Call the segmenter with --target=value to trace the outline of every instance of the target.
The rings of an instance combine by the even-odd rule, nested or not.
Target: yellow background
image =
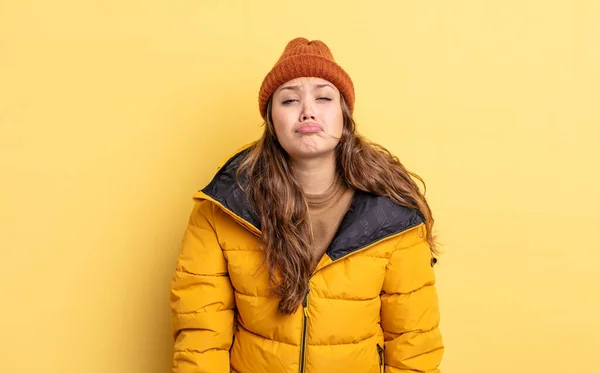
[[[356,116],[361,133],[391,149],[411,169],[425,178],[444,253],[437,268],[446,352],[442,366],[444,373],[600,372],[600,244],[598,239],[600,146],[600,5],[596,0],[546,1],[278,1],[0,1],[0,373],[156,373],[170,371],[171,355],[169,283],[194,192],[208,182],[219,161],[237,147],[258,137],[262,130],[256,96],[262,79],[293,36],[324,40],[353,79],[357,90]]]

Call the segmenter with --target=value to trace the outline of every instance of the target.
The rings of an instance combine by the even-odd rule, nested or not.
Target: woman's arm
[[[425,226],[422,225],[403,234],[398,244],[392,253],[387,268],[381,298],[382,304],[381,317],[385,340],[385,373],[414,372],[439,373],[438,367],[444,350],[441,334],[438,328],[440,319],[433,264],[429,246],[425,238]]]
[[[183,241],[171,287],[171,304],[173,315],[173,330],[175,339],[173,369],[173,373],[230,373],[229,351],[232,343],[235,304],[233,290],[228,274],[227,265],[214,228],[214,207],[209,201],[197,201],[192,211]]]

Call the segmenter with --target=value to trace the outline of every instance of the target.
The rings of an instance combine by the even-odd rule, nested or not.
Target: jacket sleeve
[[[387,268],[381,298],[381,319],[385,342],[385,373],[392,373],[439,373],[439,366],[444,350],[441,334],[438,327],[440,318],[433,266],[434,262],[431,255],[429,245],[425,238],[425,226],[422,225],[403,234],[391,255]]]
[[[235,305],[233,290],[228,274],[227,265],[214,228],[214,206],[208,201],[196,201],[185,232],[172,283],[170,300],[173,317],[173,329],[175,341],[174,350],[173,373],[230,373],[229,352],[233,337],[234,309]]]

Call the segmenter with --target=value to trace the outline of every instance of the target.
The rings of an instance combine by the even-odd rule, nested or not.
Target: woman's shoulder
[[[257,142],[252,142],[237,149],[226,157],[219,165],[216,172],[209,183],[193,195],[197,204],[202,204],[211,208],[218,206],[223,209],[242,219],[254,228],[259,229],[259,223],[258,219],[252,210],[246,195],[237,181],[237,172],[245,154],[249,152],[251,148]]]
[[[194,199],[199,199],[204,195],[208,195],[212,197],[223,196],[232,192],[232,188],[235,183],[237,171],[244,156],[255,145],[256,141],[248,143],[238,148],[231,152],[217,164],[216,169],[212,175],[210,182],[201,189],[194,195]]]
[[[399,224],[407,228],[413,227],[426,221],[418,209],[405,206],[397,203],[390,196],[381,196],[368,192],[360,190],[356,190],[352,208],[359,212],[352,217],[359,220],[367,219],[376,221],[382,224]]]

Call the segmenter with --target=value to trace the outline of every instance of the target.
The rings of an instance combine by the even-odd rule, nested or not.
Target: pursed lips
[[[323,127],[320,125],[314,122],[304,122],[306,123],[302,123],[299,127],[298,126],[295,132],[306,133],[311,133],[323,131]]]

